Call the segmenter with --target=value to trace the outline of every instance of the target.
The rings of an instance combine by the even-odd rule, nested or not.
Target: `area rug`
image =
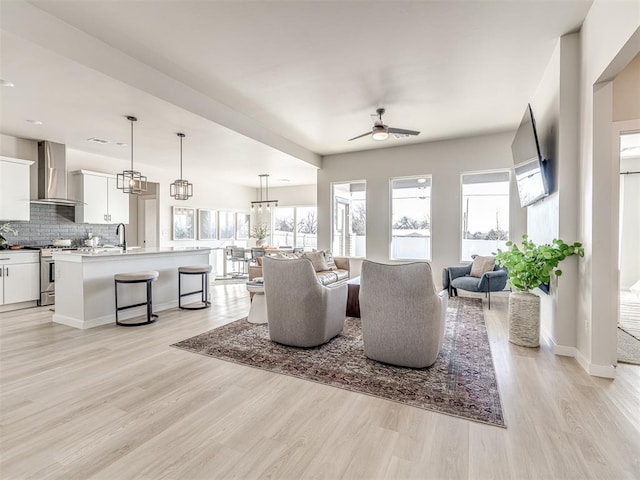
[[[640,341],[620,328],[617,329],[618,335],[618,342],[617,346],[618,362],[640,365]]]
[[[378,397],[424,409],[501,427],[505,425],[490,347],[482,310],[482,300],[475,298],[457,297],[449,300],[444,345],[434,365],[425,369],[411,369],[386,365],[366,358],[364,354],[360,318],[347,318],[342,334],[322,346],[310,348],[288,347],[269,341],[267,324],[257,325],[242,319],[172,345],[193,352],[237,363]]]
[[[625,332],[639,340],[640,340],[640,298],[631,292],[625,291],[620,291],[620,308],[619,327],[622,328]]]

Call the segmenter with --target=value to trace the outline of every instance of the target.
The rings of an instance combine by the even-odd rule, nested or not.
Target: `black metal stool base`
[[[152,282],[156,279],[147,279],[145,280],[132,280],[128,281],[124,280],[115,280],[115,295],[116,317],[116,325],[120,326],[131,327],[146,325],[148,325],[156,322],[158,315],[152,313]],[[146,283],[146,302],[123,306],[118,307],[118,284],[120,283],[127,284]],[[138,307],[141,306],[147,306],[147,312],[146,314],[147,320],[143,322],[129,323],[124,323],[119,321],[118,314],[120,311],[132,308]]]
[[[179,272],[178,284],[179,290],[179,301],[178,307],[183,310],[199,310],[209,308],[212,303],[208,300],[209,282],[209,272]],[[182,293],[181,288],[181,275],[200,275],[202,284],[201,289],[187,293]],[[183,306],[181,302],[182,297],[190,296],[199,293],[201,294],[201,301],[202,305],[194,307],[192,306]]]
[[[156,322],[157,318],[158,320],[158,315],[156,314],[152,314],[150,320],[144,322],[134,323],[123,323],[119,321],[116,321],[116,325],[128,327],[132,327],[151,324]]]

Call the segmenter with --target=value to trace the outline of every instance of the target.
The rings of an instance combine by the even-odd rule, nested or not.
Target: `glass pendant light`
[[[277,207],[278,205],[278,200],[269,200],[268,188],[268,180],[269,174],[260,174],[259,176],[260,180],[259,195],[260,200],[251,202],[251,209],[253,210],[257,208],[258,212],[261,212],[263,207],[270,211],[272,206]],[[263,198],[263,180],[265,181],[266,187],[265,191],[266,193]]]
[[[117,175],[117,188],[128,194],[140,194],[147,191],[147,177],[142,175],[139,171],[135,171],[133,167],[133,125],[137,120],[137,118],[133,116],[126,116],[127,120],[129,120],[131,124],[131,165],[130,170],[125,170]]]
[[[186,180],[182,179],[182,145],[185,134],[181,133],[177,133],[177,135],[180,139],[180,178],[174,181],[170,186],[170,196],[174,197],[177,200],[186,200],[193,196],[193,184]]]

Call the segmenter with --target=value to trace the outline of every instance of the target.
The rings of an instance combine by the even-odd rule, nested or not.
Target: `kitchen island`
[[[54,253],[56,292],[54,322],[81,329],[86,329],[115,322],[115,303],[114,274],[123,273],[154,270],[159,272],[159,278],[153,285],[153,313],[176,307],[178,303],[178,266],[210,264],[210,247],[186,247],[184,248],[140,248],[123,251],[119,249],[96,249],[89,251],[71,251]],[[145,284],[140,284],[118,289],[118,300],[120,305],[139,303],[145,299]],[[121,320],[146,314],[145,306],[125,310],[119,314]],[[187,281],[196,279],[183,279],[183,291],[194,291],[200,286],[199,279],[192,285]]]

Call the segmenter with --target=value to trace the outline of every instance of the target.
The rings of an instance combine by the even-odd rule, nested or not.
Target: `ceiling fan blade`
[[[352,138],[347,141],[351,141],[360,138],[370,135],[373,132],[369,131],[363,134]]]
[[[395,134],[414,135],[419,135],[420,132],[418,131],[409,130],[390,127],[388,129],[388,133],[391,134]]]

